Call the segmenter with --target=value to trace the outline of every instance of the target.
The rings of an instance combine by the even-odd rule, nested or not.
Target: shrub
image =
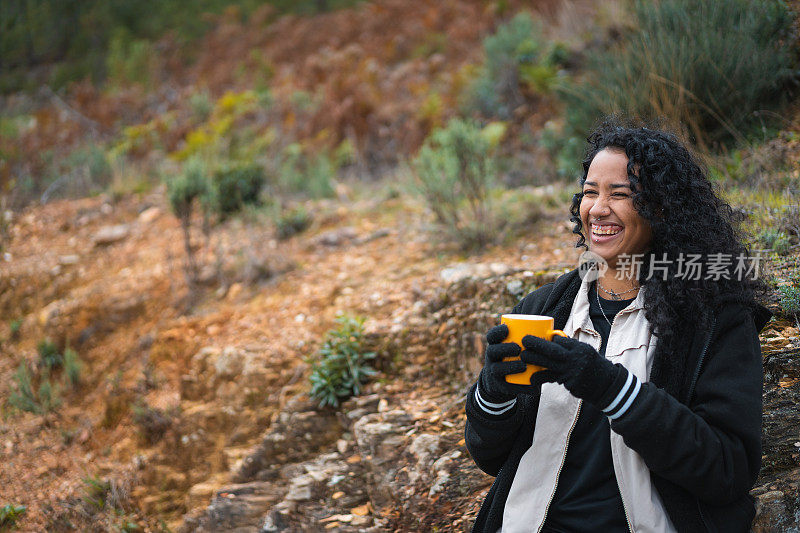
[[[316,355],[316,360],[308,359],[312,366],[310,378],[312,398],[320,402],[320,408],[326,405],[337,406],[341,400],[360,394],[362,386],[366,380],[377,372],[367,362],[375,357],[375,352],[363,352],[363,318],[342,316],[337,319],[339,327],[328,332],[322,346]]]
[[[796,315],[800,314],[800,275],[796,275],[789,283],[778,287],[778,292],[780,300],[780,306],[787,315]]]
[[[22,319],[12,319],[9,325],[10,327],[10,336],[13,341],[19,338],[21,328],[23,323]]]
[[[217,211],[223,218],[240,210],[246,204],[260,204],[259,194],[266,181],[264,170],[260,165],[252,164],[235,164],[214,172],[213,181],[215,205]]]
[[[112,485],[110,481],[101,479],[96,477],[87,477],[83,479],[84,485],[84,495],[83,500],[97,510],[102,510],[106,506],[108,498],[112,489]]]
[[[490,192],[495,180],[495,163],[490,151],[489,141],[478,126],[471,122],[453,118],[445,129],[435,129],[424,143],[413,163],[416,176],[413,189],[422,196],[434,214],[438,223],[465,248],[484,245],[492,240],[496,227],[495,215],[492,210]]]
[[[505,119],[511,118],[515,109],[525,102],[525,90],[540,92],[548,92],[556,77],[557,67],[566,60],[566,49],[560,44],[546,44],[541,34],[541,24],[534,21],[528,13],[522,12],[507,23],[498,27],[496,33],[485,38],[483,45],[485,54],[484,63],[479,67],[477,77],[469,84],[463,97],[464,103],[464,111],[468,113],[477,112],[484,116]]]
[[[209,117],[213,109],[213,104],[209,92],[205,90],[193,93],[189,98],[189,102],[194,118],[200,122],[205,122]]]
[[[44,368],[51,369],[56,369],[62,367],[64,362],[62,354],[59,353],[58,348],[53,342],[48,339],[42,339],[37,345],[37,351],[39,355],[39,365]]]
[[[9,400],[10,404],[20,410],[42,415],[51,412],[61,404],[60,393],[58,386],[49,380],[49,373],[45,372],[40,380],[38,390],[34,392],[33,377],[24,361],[19,366],[13,378],[17,386],[17,390],[10,393]]]
[[[14,527],[19,519],[26,513],[26,507],[22,505],[6,504],[0,508],[0,530],[4,531]]]
[[[64,378],[68,385],[72,386],[73,388],[79,385],[81,376],[81,372],[83,368],[83,364],[76,351],[69,348],[64,350],[63,358]]]
[[[336,164],[327,152],[315,153],[309,153],[298,143],[292,143],[284,151],[282,161],[279,168],[278,185],[285,193],[298,194],[312,198],[332,197],[335,193],[333,184],[338,169]]]
[[[767,229],[760,234],[759,241],[769,249],[780,255],[785,255],[790,251],[791,245],[791,241],[789,235],[777,229]]]
[[[167,189],[170,205],[175,215],[181,219],[190,218],[194,200],[200,200],[209,195],[210,189],[204,163],[198,158],[191,158],[186,162],[182,173],[167,181]]]
[[[133,420],[139,429],[139,434],[146,443],[152,445],[161,440],[168,429],[173,425],[175,417],[177,413],[173,410],[164,410],[152,407],[143,403],[133,404],[132,410]]]
[[[764,110],[775,109],[795,75],[793,53],[790,44],[792,18],[784,3],[761,0],[721,0],[710,2],[694,2],[690,0],[664,0],[657,2],[638,0],[633,4],[634,28],[618,44],[588,54],[584,84],[564,84],[559,91],[565,102],[572,135],[583,135],[600,116],[620,111],[641,118],[666,117],[674,125],[683,124],[701,145],[734,139],[743,140],[742,130],[760,122]]]
[[[302,205],[297,207],[281,211],[275,218],[276,231],[278,239],[284,240],[304,231],[309,227],[312,221],[311,215]]]

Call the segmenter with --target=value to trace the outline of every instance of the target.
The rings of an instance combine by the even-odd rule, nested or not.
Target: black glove
[[[565,386],[573,396],[586,400],[600,409],[606,408],[614,399],[626,383],[628,371],[619,364],[614,364],[600,355],[593,347],[588,344],[569,337],[555,336],[551,342],[535,336],[527,335],[521,340],[525,348],[520,355],[523,362],[546,367],[546,370],[535,373],[534,377],[542,381],[557,382]]]
[[[485,352],[485,363],[478,379],[478,392],[484,400],[497,404],[506,403],[515,398],[519,394],[533,394],[538,393],[539,389],[526,385],[508,383],[505,379],[507,375],[524,372],[528,366],[521,360],[511,361],[502,361],[507,357],[519,357],[521,349],[517,343],[505,343],[501,342],[508,336],[508,328],[504,323],[490,329],[487,333],[486,338],[488,345]]]

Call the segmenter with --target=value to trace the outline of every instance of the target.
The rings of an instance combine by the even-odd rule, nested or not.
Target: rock
[[[233,346],[228,346],[223,349],[221,354],[217,357],[214,363],[216,375],[221,378],[232,378],[238,376],[242,372],[244,365],[244,355],[239,349]]]
[[[199,517],[190,521],[186,520],[181,530],[196,532],[234,531],[240,528],[248,528],[252,531],[258,531],[264,522],[263,517],[275,501],[280,498],[280,493],[271,483],[259,482],[253,482],[244,484],[229,485],[217,490],[211,502]]]
[[[150,223],[161,215],[161,209],[155,206],[153,206],[141,212],[138,217],[139,222],[146,225]]]
[[[128,224],[119,224],[121,225],[105,226],[98,230],[92,238],[95,246],[109,245],[124,239],[129,235],[130,230]]]
[[[524,288],[523,284],[521,280],[516,279],[509,282],[506,286],[507,291],[511,294],[519,297],[523,296]]]
[[[338,247],[356,239],[357,235],[356,229],[350,226],[328,231],[321,234],[315,239],[315,242],[321,245],[332,247]]]
[[[503,263],[478,263],[474,264],[466,263],[462,263],[443,269],[440,273],[440,279],[446,283],[453,283],[467,279],[483,279],[495,276],[500,276],[508,274],[514,270],[514,268]]]
[[[260,444],[234,468],[233,479],[239,482],[256,479],[277,466],[299,460],[331,446],[341,437],[343,428],[333,411],[315,411],[316,406],[307,398],[298,397],[289,402],[264,435]]]
[[[441,447],[441,435],[423,433],[415,436],[408,449],[414,458],[416,467],[414,472],[409,474],[412,484],[421,476],[430,474],[429,468],[433,462],[435,457],[437,457]]]
[[[373,232],[367,236],[357,240],[358,243],[367,243],[377,239],[385,237],[391,234],[391,230],[387,228],[382,228]]]
[[[434,461],[432,467],[432,471],[435,473],[436,477],[429,491],[429,496],[432,496],[442,491],[450,480],[451,476],[451,473],[457,465],[455,460],[461,457],[461,450],[454,450]]]
[[[787,472],[783,472],[769,477],[751,491],[756,499],[756,514],[751,531],[755,533],[770,533],[778,531],[785,532],[791,531],[795,532],[800,531],[800,498],[798,491],[800,487],[800,467]]]
[[[79,261],[79,256],[74,254],[69,255],[63,255],[59,257],[59,264],[64,266],[77,264]]]
[[[403,434],[410,428],[411,420],[410,416],[403,411],[397,410],[383,413],[374,413],[361,418],[353,426],[352,430],[362,456],[371,458],[367,461],[367,488],[373,505],[379,509],[392,504],[400,498],[404,488],[402,483],[398,483],[396,476],[404,464],[401,460],[404,448],[405,439]]]
[[[259,533],[275,533],[286,530],[288,526],[285,516],[277,510],[273,509],[268,513],[263,522]]]
[[[187,509],[192,509],[198,506],[208,504],[218,485],[217,483],[209,482],[204,482],[192,486],[189,490],[186,497],[186,505]]]

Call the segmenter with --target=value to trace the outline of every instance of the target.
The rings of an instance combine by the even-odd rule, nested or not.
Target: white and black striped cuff
[[[638,394],[641,388],[641,383],[632,372],[626,370],[627,377],[623,386],[615,398],[606,408],[602,409],[609,419],[614,420],[620,417],[628,410]]]
[[[481,397],[479,390],[479,386],[475,386],[475,399],[478,406],[485,412],[491,415],[499,415],[505,413],[513,408],[517,402],[516,398],[500,403],[488,402]]]

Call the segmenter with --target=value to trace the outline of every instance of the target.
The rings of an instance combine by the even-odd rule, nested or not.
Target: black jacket
[[[763,370],[758,334],[772,314],[761,305],[748,306],[732,302],[722,302],[710,312],[711,328],[694,328],[679,339],[676,346],[656,346],[650,378],[624,416],[611,422],[611,429],[621,435],[625,443],[644,459],[670,519],[679,532],[709,532],[732,533],[748,530],[755,514],[754,500],[749,494],[759,472],[761,460],[761,429]],[[472,388],[467,395],[466,446],[478,467],[496,478],[477,516],[473,531],[495,533],[501,526],[504,506],[522,455],[531,446],[538,407],[538,396],[519,395],[516,410],[504,419],[490,419],[476,406]],[[565,327],[581,282],[576,269],[524,297],[513,313],[540,314],[554,317],[554,328]]]

